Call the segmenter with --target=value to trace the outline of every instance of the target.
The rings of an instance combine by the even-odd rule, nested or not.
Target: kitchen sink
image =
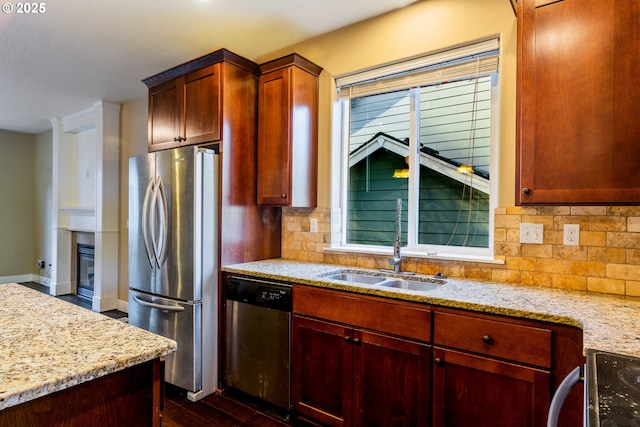
[[[359,273],[347,272],[332,274],[324,277],[331,279],[350,282],[364,284],[378,284],[385,281],[385,278],[378,276]]]
[[[381,286],[402,289],[418,291],[425,291],[435,289],[444,284],[444,281],[420,281],[416,280],[394,279],[389,278],[380,283]]]
[[[418,291],[426,291],[435,289],[446,283],[443,279],[414,276],[414,278],[408,279],[393,274],[386,273],[373,273],[353,271],[340,271],[323,274],[319,277],[358,284],[369,285],[374,285],[391,288]]]

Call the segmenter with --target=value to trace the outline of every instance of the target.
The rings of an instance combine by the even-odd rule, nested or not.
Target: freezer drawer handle
[[[134,295],[133,298],[138,304],[148,307],[154,308],[171,311],[179,312],[184,311],[184,307],[180,306],[169,306],[145,301]]]

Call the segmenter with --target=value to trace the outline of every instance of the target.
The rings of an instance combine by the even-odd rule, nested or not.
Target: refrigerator
[[[218,386],[217,345],[218,302],[217,227],[218,155],[210,150],[198,147],[182,147],[129,158],[129,191],[128,236],[129,256],[128,279],[129,283],[128,316],[130,324],[177,341],[177,351],[165,357],[165,381],[187,390],[188,399],[195,401],[214,392]]]

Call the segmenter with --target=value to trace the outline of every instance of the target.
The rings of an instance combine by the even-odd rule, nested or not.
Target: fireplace
[[[100,312],[116,309],[120,302],[118,298],[119,206],[120,190],[120,105],[104,101],[97,101],[89,108],[66,116],[52,119],[52,178],[51,188],[52,220],[51,255],[53,259],[49,284],[49,294],[54,295],[78,294],[93,287],[91,309]],[[90,245],[95,248],[93,260],[80,263],[81,268],[86,267],[86,277],[80,279],[77,258],[77,243]]]
[[[76,292],[78,296],[90,300],[92,300],[94,293],[94,246],[92,245],[77,243],[77,258],[76,285],[77,287]]]

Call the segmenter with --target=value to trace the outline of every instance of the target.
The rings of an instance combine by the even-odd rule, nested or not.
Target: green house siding
[[[405,159],[385,149],[380,149],[351,167],[348,194],[347,243],[388,246],[393,245],[395,234],[395,211],[397,198],[403,199],[402,228],[402,242],[406,245],[408,179],[393,178],[393,170],[406,168]],[[420,198],[418,243],[423,244],[467,246],[472,247],[488,247],[489,237],[489,195],[474,189],[469,200],[470,187],[422,166],[420,172]]]

